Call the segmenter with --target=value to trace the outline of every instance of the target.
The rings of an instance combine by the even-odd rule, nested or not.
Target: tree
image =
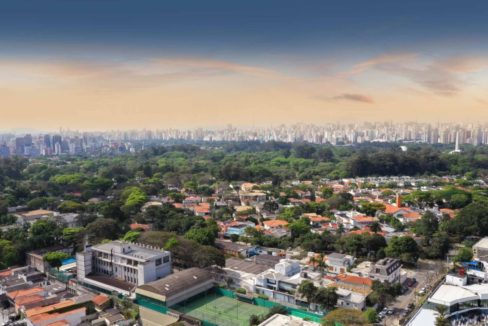
[[[368,323],[373,324],[377,322],[377,313],[376,309],[372,308],[367,308],[365,312],[364,311],[364,316]]]
[[[73,247],[73,254],[78,250],[82,248],[85,234],[85,229],[80,227],[76,227],[78,228],[64,228],[62,231],[62,240],[63,244],[69,247]]]
[[[437,230],[439,225],[437,217],[431,211],[427,211],[422,215],[421,219],[416,222],[414,226],[414,228],[415,232],[419,235],[424,235],[422,236],[428,237],[432,236]]]
[[[473,257],[473,253],[471,248],[465,247],[461,247],[463,248],[460,248],[456,255],[453,259],[454,262],[467,262],[471,261]]]
[[[261,322],[261,318],[258,316],[253,314],[253,315],[250,316],[249,321],[249,325],[251,326],[255,326],[260,324]]]
[[[221,252],[221,251],[216,248],[209,246],[200,246],[199,248],[195,248],[192,257],[190,264],[194,266],[202,268],[209,267],[215,265],[222,267],[225,266],[225,256]]]
[[[96,243],[100,242],[105,239],[109,239],[112,240],[117,238],[120,232],[118,224],[115,220],[107,218],[103,218],[99,217],[95,221],[91,223],[86,226],[86,232],[91,242]]]
[[[375,221],[375,222],[372,223],[369,227],[370,230],[374,233],[382,232],[381,231],[381,227],[379,223]]]
[[[385,205],[381,203],[364,201],[360,203],[359,210],[360,212],[364,213],[369,216],[375,216],[377,211],[384,211],[385,209]]]
[[[279,206],[277,202],[273,201],[266,201],[263,205],[263,209],[267,211],[274,212],[279,209]]]
[[[13,265],[18,261],[18,252],[12,241],[7,240],[3,239],[0,239],[0,269],[4,269]]]
[[[83,205],[77,202],[69,200],[65,200],[67,201],[63,201],[58,207],[58,210],[64,213],[75,212],[77,212],[83,210]]]
[[[123,240],[125,241],[132,242],[136,242],[138,239],[141,233],[140,231],[130,230],[124,235]]]
[[[314,302],[314,299],[317,292],[317,288],[312,281],[307,280],[303,280],[300,284],[297,290],[298,293],[305,298],[306,298],[308,303],[310,304]]]
[[[332,188],[328,187],[325,187],[321,189],[321,192],[322,198],[330,198],[333,194],[334,193]]]
[[[122,193],[121,197],[124,202],[122,207],[122,211],[127,215],[136,214],[147,200],[147,196],[145,192],[141,188],[137,187],[126,187]]]
[[[8,212],[8,201],[2,198],[0,198],[0,215],[6,215]]]
[[[448,235],[444,232],[436,232],[430,237],[424,237],[422,247],[423,252],[426,257],[432,259],[443,259],[447,253],[450,247],[450,243]]]
[[[52,246],[58,242],[61,236],[62,231],[54,220],[50,219],[43,219],[37,221],[31,226],[30,231],[30,240],[32,247],[36,248],[40,248]]]
[[[412,237],[406,236],[399,236],[401,237],[394,236],[389,242],[385,250],[387,256],[401,259],[403,263],[412,265],[416,263],[419,257],[419,250],[418,246],[416,242]]]
[[[360,310],[347,308],[338,308],[328,313],[323,320],[322,325],[327,326],[335,326],[341,324],[345,326],[350,326],[369,325],[369,324],[362,312]]]
[[[194,225],[187,233],[186,231],[185,238],[193,240],[203,245],[213,245],[218,234],[218,227],[215,221],[211,220],[205,222],[203,225]]]
[[[307,218],[300,218],[300,219],[293,222],[288,225],[288,228],[291,232],[291,238],[292,240],[298,237],[306,234],[310,231],[311,227],[310,224],[310,220]]]
[[[58,269],[62,265],[62,261],[70,257],[70,255],[64,252],[58,251],[53,251],[55,252],[50,252],[46,253],[43,257],[44,261],[48,262],[49,265],[54,268]]]
[[[473,202],[460,210],[456,217],[443,225],[443,230],[446,230],[450,234],[456,236],[461,240],[468,236],[478,236],[482,237],[488,235],[488,215],[486,209],[486,203],[480,202]]]
[[[449,320],[446,316],[447,308],[446,306],[436,305],[435,309],[438,315],[436,318],[435,322],[435,326],[449,326],[450,324]]]
[[[322,309],[331,310],[336,306],[338,298],[338,295],[336,291],[337,289],[334,287],[320,287],[317,291],[315,297],[315,303],[317,303]]]

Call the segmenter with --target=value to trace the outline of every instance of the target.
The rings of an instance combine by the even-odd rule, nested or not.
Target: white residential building
[[[170,274],[172,268],[170,252],[146,245],[132,243],[121,241],[111,241],[113,242],[87,247],[84,252],[77,253],[77,277],[80,282],[111,291],[116,290],[120,292],[131,292],[132,288],[160,279]]]

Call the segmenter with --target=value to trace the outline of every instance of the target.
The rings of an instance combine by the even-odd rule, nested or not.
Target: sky
[[[371,121],[488,122],[488,1],[473,1],[309,0],[299,1],[279,0],[242,1],[182,0],[175,1],[145,0],[0,0],[0,129],[29,128],[43,130],[66,128],[84,130],[218,127],[230,124],[238,126],[269,126],[281,124]]]

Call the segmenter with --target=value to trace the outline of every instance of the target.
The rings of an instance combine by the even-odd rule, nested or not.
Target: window
[[[162,263],[162,259],[160,258],[158,259],[156,259],[155,264],[157,266],[161,265]]]
[[[168,256],[164,256],[163,259],[163,263],[168,263],[170,259],[170,258],[169,254]]]

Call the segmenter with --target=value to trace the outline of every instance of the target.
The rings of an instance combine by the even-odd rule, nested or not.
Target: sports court
[[[269,312],[268,308],[263,307],[239,301],[231,298],[211,293],[207,295],[200,297],[185,304],[181,303],[171,308],[173,309],[186,314],[192,317],[212,323],[221,326],[249,326],[249,319],[251,315],[265,315]]]

